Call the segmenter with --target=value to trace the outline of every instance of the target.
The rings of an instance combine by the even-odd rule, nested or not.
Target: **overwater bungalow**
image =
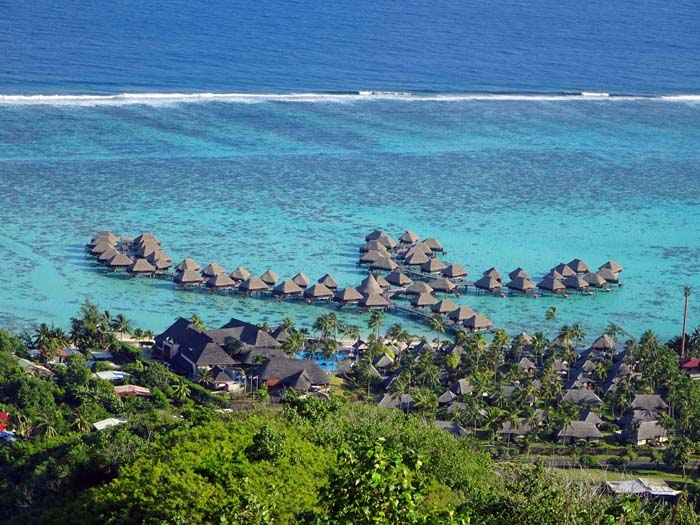
[[[599,288],[607,288],[607,281],[597,273],[589,272],[582,276],[585,281],[592,287]]]
[[[431,249],[432,252],[444,252],[444,250],[443,245],[435,238],[431,237],[423,240],[422,243],[426,245],[427,247]]]
[[[564,278],[576,275],[576,272],[569,266],[563,263],[559,263],[559,264],[551,269],[551,271],[556,271]]]
[[[299,272],[292,278],[293,282],[299,286],[300,288],[304,289],[309,286],[310,282],[310,280],[304,273],[300,272]]]
[[[572,275],[564,279],[563,283],[566,288],[575,290],[583,292],[589,292],[589,284],[581,277],[577,275]]]
[[[365,278],[357,288],[357,289],[363,296],[367,296],[372,294],[376,294],[380,295],[384,292],[381,287],[378,283],[373,274],[370,273],[367,278]]]
[[[535,290],[535,286],[529,278],[530,277],[516,276],[511,281],[506,284],[506,287],[512,291],[527,294],[532,294]]]
[[[155,253],[161,251],[160,245],[156,243],[151,241],[152,242],[147,242],[142,244],[138,246],[135,252],[135,256],[142,258],[146,258]]]
[[[620,284],[619,275],[618,273],[614,273],[612,270],[605,268],[601,268],[597,273],[600,277],[604,279],[607,283]]]
[[[396,270],[399,266],[394,260],[389,257],[381,257],[369,265],[370,269],[390,272]]]
[[[498,270],[494,267],[492,267],[481,274],[485,277],[496,279],[499,283],[502,282],[502,276]]]
[[[333,291],[323,284],[317,283],[307,288],[302,292],[304,296],[309,302],[324,301],[322,300],[328,301],[333,297],[334,293]]]
[[[622,272],[623,268],[620,264],[613,260],[610,260],[605,263],[599,267],[599,270],[608,270],[614,273],[618,274]]]
[[[172,264],[172,258],[162,251],[156,252],[148,256],[147,259],[156,269],[156,270],[161,272],[169,269]]]
[[[408,266],[420,266],[428,262],[429,262],[430,258],[425,254],[421,252],[414,252],[405,258],[404,264]]]
[[[452,321],[457,324],[463,323],[467,319],[473,316],[475,313],[472,309],[467,306],[460,306],[448,314],[448,318]]]
[[[431,281],[430,285],[434,292],[448,293],[452,293],[457,289],[457,285],[448,279],[443,277]]]
[[[106,251],[115,249],[115,245],[103,240],[101,240],[95,244],[90,248],[89,253],[94,256],[98,256]]]
[[[572,270],[578,274],[584,274],[589,272],[590,270],[589,266],[583,261],[580,259],[576,258],[569,261],[568,265]]]
[[[140,234],[140,235],[133,239],[133,244],[138,245],[147,242],[151,242],[155,243],[159,245],[161,244],[159,240],[150,232],[145,232]]]
[[[204,279],[196,270],[189,269],[182,271],[176,272],[173,280],[179,287],[192,286],[197,286],[201,285]]]
[[[239,284],[238,288],[244,295],[248,296],[266,291],[270,289],[269,285],[265,282],[259,277],[255,276],[251,276]]]
[[[239,284],[248,279],[252,276],[251,272],[244,267],[240,266],[234,270],[230,275],[233,280]]]
[[[274,287],[272,294],[282,299],[285,299],[289,297],[303,295],[304,289],[297,284],[294,280],[286,280]]]
[[[376,240],[371,240],[360,246],[359,251],[361,253],[366,253],[370,251],[386,251],[386,247],[380,241]]]
[[[399,271],[393,271],[386,276],[386,281],[391,285],[399,287],[404,287],[410,285],[413,281],[407,276]]]
[[[502,292],[502,284],[500,280],[496,277],[492,275],[485,275],[482,277],[473,284],[478,289],[484,290],[495,294]]]
[[[419,241],[419,236],[414,232],[408,229],[399,239],[400,244],[409,246],[414,244]]]
[[[186,271],[189,270],[197,272],[200,270],[200,265],[190,258],[186,258],[174,268],[178,272]]]
[[[206,278],[213,277],[220,274],[224,274],[227,272],[220,265],[215,262],[212,262],[202,270],[202,275]]]
[[[125,269],[129,267],[133,262],[131,258],[126,255],[122,253],[118,253],[112,257],[108,262],[108,266],[114,271],[121,269]]]
[[[141,258],[133,260],[132,264],[127,267],[127,272],[133,276],[144,275],[152,275],[156,272],[156,268],[152,265],[145,259]]]
[[[363,308],[369,310],[385,310],[392,305],[388,300],[381,295],[377,294],[370,294],[363,297],[359,304]]]
[[[431,306],[431,311],[436,314],[447,315],[459,308],[452,300],[448,299],[444,299],[437,302]]]
[[[110,260],[118,253],[120,253],[114,247],[110,246],[109,249],[106,250],[100,254],[97,258],[98,262],[106,264]]]
[[[519,267],[509,273],[508,275],[511,280],[513,280],[519,277],[529,280],[531,279],[530,275],[524,269],[520,267]]]
[[[324,285],[328,288],[333,291],[337,290],[338,286],[338,284],[334,278],[329,274],[326,274],[320,278],[317,282]]]
[[[564,279],[564,276],[554,269],[551,269],[547,275],[545,276],[561,281]]]
[[[409,295],[418,295],[422,293],[433,293],[433,288],[428,284],[424,282],[420,281],[414,283],[405,289],[405,293]]]
[[[385,246],[386,248],[391,249],[396,248],[397,244],[389,235],[384,232],[380,230],[376,230],[366,236],[365,239],[367,242],[375,240]]]
[[[537,287],[542,290],[548,291],[556,294],[565,293],[566,287],[559,279],[555,278],[551,275],[546,275],[538,284],[537,282]]]
[[[219,291],[219,290],[235,288],[237,284],[233,279],[224,272],[222,272],[217,274],[209,276],[204,284],[214,293]]]
[[[490,319],[483,315],[478,313],[474,313],[474,314],[463,321],[463,326],[468,330],[472,332],[491,330],[493,327],[493,323]]]
[[[280,280],[279,276],[275,272],[268,268],[260,277],[260,278],[271,290],[275,284]]]
[[[334,296],[334,301],[338,303],[342,306],[350,304],[357,304],[363,299],[363,295],[354,287],[349,287],[342,290],[337,291]]]
[[[390,287],[390,284],[382,275],[378,274],[376,276],[375,274],[375,279],[379,285],[383,290],[385,290]]]
[[[408,250],[406,254],[407,256],[415,252],[422,253],[429,256],[433,256],[433,250],[428,245],[423,242],[418,242]]]
[[[106,242],[113,245],[116,245],[118,238],[110,231],[99,231],[91,240],[91,247],[101,242]]]
[[[410,300],[411,305],[415,308],[425,308],[430,307],[439,301],[433,296],[429,293],[422,293],[417,295],[412,296]]]
[[[421,264],[421,272],[429,274],[435,274],[440,273],[448,266],[437,258],[432,258],[428,262]]]
[[[456,263],[452,263],[442,270],[442,276],[452,279],[457,279],[465,277],[469,274],[466,269],[460,265]]]
[[[389,257],[389,253],[385,251],[371,250],[363,255],[359,260],[359,265],[366,264],[371,264],[382,258]]]

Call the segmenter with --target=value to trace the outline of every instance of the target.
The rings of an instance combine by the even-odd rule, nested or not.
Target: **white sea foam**
[[[131,93],[107,95],[0,95],[0,105],[75,105],[86,106],[109,105],[163,105],[185,103],[220,102],[239,103],[252,103],[268,101],[299,102],[349,102],[369,100],[437,101],[443,102],[479,100],[524,101],[587,101],[594,100],[617,101],[643,100],[677,102],[700,102],[700,95],[693,94],[653,96],[633,95],[612,95],[602,92],[582,92],[574,94],[535,94],[451,93],[434,94],[381,91],[361,91],[352,93],[288,93],[284,94],[262,93]]]

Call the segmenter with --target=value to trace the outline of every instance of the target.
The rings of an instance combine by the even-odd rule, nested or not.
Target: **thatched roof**
[[[142,244],[147,242],[151,242],[155,243],[159,245],[161,244],[159,240],[150,232],[143,232],[133,240],[133,244]]]
[[[382,230],[377,229],[366,235],[365,240],[365,241],[378,240],[381,236],[386,235]]]
[[[463,427],[454,421],[447,421],[435,420],[433,422],[433,426],[438,429],[446,431],[458,438],[468,436],[469,432]]]
[[[187,270],[198,271],[200,270],[200,265],[190,258],[186,258],[180,263],[176,266],[175,271],[183,271]]]
[[[215,262],[212,262],[202,270],[202,275],[206,277],[211,277],[215,276],[219,274],[226,273],[224,269],[220,265]]]
[[[115,249],[115,245],[111,243],[104,241],[100,241],[93,246],[90,250],[91,255],[99,255],[103,253],[108,250]]]
[[[550,275],[543,278],[537,285],[539,289],[555,292],[560,292],[566,289],[565,285],[559,280],[554,278]]]
[[[431,281],[430,285],[434,291],[439,292],[444,292],[449,293],[454,291],[458,287],[453,282],[448,279],[443,277],[435,280]]]
[[[370,268],[385,271],[391,272],[398,268],[398,264],[394,260],[389,257],[380,257],[375,261],[370,264]]]
[[[566,288],[577,290],[586,290],[589,288],[589,284],[581,277],[577,275],[572,275],[565,278],[563,282]]]
[[[558,434],[558,438],[589,439],[599,439],[603,438],[603,435],[593,423],[582,421],[572,421],[562,428]]]
[[[128,272],[134,274],[151,274],[155,272],[156,268],[152,265],[145,259],[136,259],[127,269]]]
[[[465,277],[469,274],[466,269],[460,265],[456,263],[452,263],[442,270],[443,276],[450,278],[460,278]]]
[[[492,267],[485,271],[484,271],[482,275],[488,277],[494,278],[500,282],[501,280],[502,282],[502,276],[498,270],[494,267]]]
[[[517,277],[521,277],[529,280],[531,279],[529,274],[523,268],[519,267],[509,273],[508,275],[511,280],[515,279]]]
[[[197,284],[201,283],[205,280],[196,270],[187,270],[181,271],[176,273],[173,279],[175,283],[183,285],[192,284]]]
[[[210,276],[207,280],[205,284],[208,287],[214,289],[231,288],[236,286],[236,282],[232,279],[225,273],[218,273],[218,274]]]
[[[292,280],[286,280],[276,286],[273,290],[273,294],[278,295],[297,295],[303,293],[303,289],[296,283]]]
[[[569,267],[577,273],[586,273],[590,271],[589,267],[583,260],[576,258],[571,260],[568,264]]]
[[[576,273],[572,268],[567,265],[563,263],[559,263],[559,264],[550,270],[555,271],[556,271],[560,274],[565,278],[576,274]]]
[[[170,267],[172,263],[172,259],[168,255],[163,252],[159,254],[152,254],[152,256],[148,258],[149,262],[158,270],[164,270]]]
[[[610,260],[605,263],[599,267],[599,271],[605,269],[610,271],[614,273],[619,273],[623,271],[623,267],[620,264],[613,260]]]
[[[358,302],[363,299],[363,295],[353,287],[349,287],[342,290],[338,290],[335,294],[334,298],[337,302],[346,303],[353,303]]]
[[[492,292],[496,292],[502,290],[502,283],[494,276],[485,275],[474,283],[475,287],[481,289],[486,290]]]
[[[431,258],[428,262],[421,264],[421,271],[428,273],[438,273],[448,267],[443,262],[436,258]]]
[[[639,423],[638,428],[630,427],[623,432],[623,436],[626,441],[634,443],[645,441],[665,440],[668,436],[667,430],[657,423],[659,421],[644,421]]]
[[[452,311],[448,314],[448,318],[453,321],[458,322],[462,322],[475,314],[475,312],[470,308],[466,306],[461,306],[456,309]]]
[[[284,358],[269,358],[258,371],[259,376],[261,381],[274,381],[291,386],[290,383],[296,379],[294,376],[302,371],[306,373],[311,384],[318,385],[326,385],[330,383],[330,379],[326,373],[321,369],[315,361]]]
[[[153,254],[162,251],[161,246],[153,242],[148,242],[139,246],[136,252],[136,256],[142,258],[146,258]]]
[[[305,288],[310,284],[310,280],[304,273],[300,272],[298,274],[294,276],[292,280],[301,288]]]
[[[328,288],[332,290],[336,290],[338,288],[338,284],[334,278],[329,274],[326,274],[320,278],[317,282],[324,285]]]
[[[329,299],[333,297],[333,291],[324,285],[320,283],[315,284],[306,288],[303,293],[305,297],[312,299]]]
[[[381,258],[385,257],[389,257],[389,253],[385,251],[371,250],[363,255],[360,259],[360,263],[373,263]]]
[[[560,273],[554,269],[551,269],[549,273],[545,277],[550,277],[557,280],[561,280],[560,281],[564,279],[564,276]]]
[[[631,408],[637,409],[654,410],[656,411],[669,409],[667,403],[662,399],[660,395],[650,394],[637,394],[631,404]]]
[[[597,414],[589,409],[585,409],[587,410],[582,411],[579,417],[579,420],[585,422],[590,423],[597,426],[605,423],[603,419]]]
[[[570,402],[582,406],[586,405],[595,406],[601,406],[603,403],[601,399],[591,390],[587,389],[569,389],[563,397],[561,401]]]
[[[596,273],[608,282],[615,283],[619,283],[619,274],[615,273],[607,268],[603,268]]]
[[[111,244],[116,244],[118,238],[110,231],[99,231],[91,240],[91,244],[95,245],[100,241],[105,241]]]
[[[473,331],[488,330],[493,327],[493,323],[490,319],[483,315],[478,313],[474,313],[474,314],[463,321],[463,325],[468,329]]]
[[[434,305],[439,301],[429,293],[422,293],[418,295],[414,295],[409,302],[415,307],[428,307]]]
[[[535,285],[531,282],[529,278],[524,277],[520,276],[516,276],[506,285],[509,289],[525,293],[531,292],[535,289]]]
[[[606,334],[603,334],[595,340],[591,347],[592,349],[597,350],[607,351],[614,350],[615,346],[615,342],[613,341],[611,337]]]
[[[400,242],[404,244],[412,244],[416,243],[419,239],[419,236],[411,230],[407,230],[399,239]]]
[[[397,286],[404,287],[402,286],[407,286],[412,283],[411,279],[400,271],[394,271],[386,276],[386,281],[392,285]]]
[[[125,268],[131,265],[133,261],[126,254],[118,253],[112,257],[108,262],[108,266],[112,268]]]
[[[270,269],[268,269],[259,277],[262,281],[270,286],[272,286],[279,281],[279,277],[275,272]]]
[[[243,281],[250,278],[252,274],[244,266],[240,266],[234,270],[230,275],[233,280],[238,282]]]
[[[391,303],[385,298],[381,295],[373,293],[366,296],[360,301],[360,305],[367,308],[383,308],[391,306]]]
[[[431,259],[425,254],[420,252],[415,252],[406,257],[404,261],[405,264],[409,266],[419,266],[427,262]]]
[[[444,299],[439,301],[432,305],[431,309],[434,313],[441,314],[448,314],[458,309],[458,307],[452,300],[448,299]]]
[[[502,426],[498,433],[504,435],[517,435],[521,436],[530,433],[532,429],[531,425],[523,418],[517,418],[514,425],[509,421],[505,421]]]
[[[269,285],[263,281],[260,277],[252,276],[245,280],[239,285],[239,289],[244,292],[248,292],[250,293],[263,291],[269,289]]]
[[[359,251],[361,253],[366,253],[370,251],[379,251],[386,250],[386,247],[380,241],[376,240],[371,240],[360,246]]]
[[[433,252],[431,248],[422,242],[419,242],[414,245],[408,250],[406,252],[404,256],[407,257],[415,253],[422,253],[431,257]]]
[[[600,288],[604,287],[608,282],[597,273],[587,272],[583,277],[584,281],[586,281],[589,285],[593,287]]]
[[[374,276],[377,282],[382,289],[386,289],[390,287],[390,284],[382,275],[378,274]]]
[[[424,244],[433,251],[436,252],[442,252],[443,250],[443,246],[436,238],[430,237],[425,239],[421,242]]]
[[[103,262],[105,263],[107,262],[115,256],[118,252],[115,248],[110,246],[109,249],[106,250],[99,255],[98,260],[99,262]]]
[[[423,293],[433,293],[433,288],[425,282],[419,281],[409,286],[406,290],[406,294],[417,295]]]
[[[383,293],[382,289],[375,279],[374,275],[370,273],[367,278],[365,278],[357,288],[358,291],[365,296],[371,294],[381,294]]]

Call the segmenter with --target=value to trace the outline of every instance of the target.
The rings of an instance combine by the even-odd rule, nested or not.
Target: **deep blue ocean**
[[[624,265],[624,287],[590,297],[548,298],[462,296],[457,300],[485,314],[510,333],[543,330],[552,337],[563,323],[581,322],[591,340],[613,321],[636,337],[650,327],[666,339],[680,332],[684,285],[700,287],[700,95],[700,6],[695,2],[483,2],[134,2],[0,2],[0,326],[30,327],[44,320],[64,326],[86,297],[113,311],[125,311],[138,327],[162,330],[177,316],[199,313],[211,327],[234,316],[273,324],[290,315],[308,327],[325,308],[174,291],[170,282],[105,276],[83,257],[82,246],[96,230],[109,229],[128,235],[153,230],[176,261],[190,255],[203,265],[216,261],[229,271],[242,263],[258,275],[270,267],[286,279],[301,271],[316,279],[328,271],[344,286],[357,284],[364,275],[355,265],[358,243],[375,227],[397,236],[408,228],[440,239],[449,251],[443,260],[464,264],[474,278],[494,264],[503,274],[521,265],[537,280],[556,264],[579,256],[595,268],[612,257]],[[700,323],[700,300],[691,295],[690,326]],[[347,311],[342,317],[364,327],[365,317]],[[560,312],[555,322],[544,321],[549,305]],[[391,318],[416,331],[422,328],[404,318]],[[577,96],[582,91],[620,96]]]

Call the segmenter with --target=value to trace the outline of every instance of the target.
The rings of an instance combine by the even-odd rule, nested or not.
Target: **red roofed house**
[[[691,379],[695,380],[700,379],[700,358],[696,357],[689,357],[680,359],[680,367]]]
[[[7,426],[10,422],[10,416],[8,412],[6,412],[0,411],[0,432],[7,430]]]

